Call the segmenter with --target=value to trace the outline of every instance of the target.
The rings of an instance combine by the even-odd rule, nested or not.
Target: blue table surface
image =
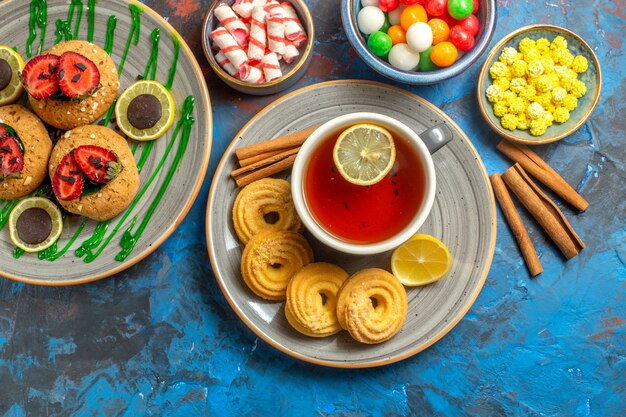
[[[44,288],[0,279],[0,416],[181,416],[214,415],[364,416],[368,415],[473,416],[623,416],[626,412],[626,228],[624,150],[626,87],[623,68],[626,3],[622,0],[585,2],[577,0],[498,0],[498,26],[491,45],[514,28],[533,23],[553,23],[575,30],[594,48],[601,63],[604,77],[602,100],[590,120],[569,138],[536,150],[592,204],[584,214],[577,214],[556,200],[588,247],[567,262],[534,222],[522,212],[545,269],[538,278],[531,279],[499,210],[496,253],[483,290],[468,313],[450,333],[422,353],[390,366],[363,370],[330,369],[295,360],[264,343],[239,320],[222,295],[210,267],[204,233],[206,201],[213,173],[225,148],[240,128],[259,110],[280,96],[252,97],[238,94],[219,81],[206,64],[200,41],[200,24],[210,1],[145,1],[182,32],[204,69],[212,100],[215,123],[210,167],[194,207],[174,234],[150,257],[119,275],[86,285],[67,288]],[[341,25],[338,0],[308,0],[317,29],[313,60],[306,75],[291,90],[322,81],[349,78],[388,82],[363,63],[349,46]],[[451,116],[467,134],[482,157],[488,173],[502,172],[511,164],[494,148],[500,139],[487,127],[477,109],[474,91],[481,61],[455,79],[430,87],[399,86],[428,99]]]

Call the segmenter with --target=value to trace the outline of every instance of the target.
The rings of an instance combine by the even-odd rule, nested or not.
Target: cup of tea
[[[306,228],[322,243],[344,253],[363,255],[381,253],[395,248],[415,234],[426,219],[433,205],[436,189],[435,169],[431,154],[452,140],[452,133],[446,125],[441,124],[418,134],[403,123],[391,117],[375,113],[361,112],[339,116],[322,125],[312,133],[302,146],[295,160],[292,171],[292,193],[295,207]],[[343,177],[335,165],[333,154],[334,146],[342,132],[351,127],[363,123],[379,126],[391,133],[396,151],[395,162],[389,173],[377,183],[366,186],[354,184]]]

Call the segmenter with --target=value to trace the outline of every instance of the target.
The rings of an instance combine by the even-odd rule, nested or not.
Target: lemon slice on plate
[[[8,219],[10,238],[15,245],[27,252],[35,252],[43,250],[54,244],[61,234],[63,227],[63,219],[60,209],[49,199],[42,197],[31,197],[20,201],[13,209],[10,214]]]
[[[384,128],[370,124],[357,124],[342,132],[337,140],[333,150],[333,160],[342,177],[351,183],[364,186],[376,184],[386,176],[394,165],[396,153],[394,142],[391,133]]]
[[[172,126],[175,115],[175,105],[172,95],[163,85],[156,81],[142,80],[134,83],[125,90],[118,99],[115,108],[116,122],[121,131],[131,138],[140,141],[147,141],[156,139],[164,134]]]
[[[24,61],[20,55],[8,46],[0,45],[0,106],[10,104],[16,101],[22,94],[24,89],[19,76],[25,65]]]
[[[391,260],[391,268],[394,275],[406,286],[419,286],[432,283],[440,279],[450,271],[452,263],[452,257],[447,247],[439,240],[429,235],[421,234],[416,234],[409,240],[394,250]]]

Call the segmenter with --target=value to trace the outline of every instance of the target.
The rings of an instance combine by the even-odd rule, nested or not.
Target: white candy
[[[362,7],[373,6],[378,7],[379,5],[379,0],[361,0],[361,3]]]
[[[401,3],[397,8],[392,11],[388,12],[388,17],[391,25],[399,25],[402,12],[407,6],[407,5]]]
[[[385,20],[385,16],[383,11],[377,7],[372,6],[368,6],[361,9],[358,14],[357,19],[358,27],[361,32],[368,35],[373,33],[379,30],[384,24]]]
[[[394,67],[406,71],[410,71],[416,69],[419,63],[420,58],[420,54],[411,49],[407,44],[403,43],[398,44],[394,45],[389,53],[388,58],[389,63]]]
[[[417,22],[412,24],[409,28],[406,33],[406,39],[408,44],[414,51],[418,52],[422,52],[429,48],[432,44],[433,38],[432,30],[428,24],[423,22]]]

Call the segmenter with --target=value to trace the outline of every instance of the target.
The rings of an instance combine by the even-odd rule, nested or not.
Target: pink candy
[[[279,78],[283,75],[280,60],[291,63],[300,55],[298,48],[307,42],[307,35],[294,7],[287,1],[280,3],[275,0],[236,0],[232,6],[221,2],[214,10],[214,15],[220,26],[210,34],[217,63],[230,75],[250,83],[261,83]]]

